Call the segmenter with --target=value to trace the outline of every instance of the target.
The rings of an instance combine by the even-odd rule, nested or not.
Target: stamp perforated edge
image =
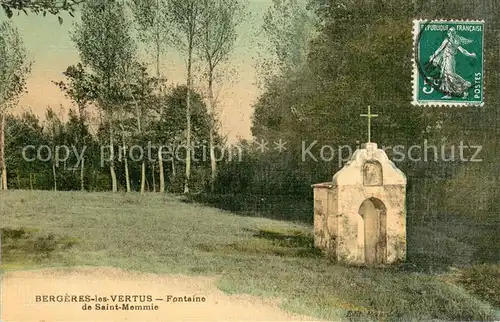
[[[484,45],[484,28],[485,20],[456,19],[428,19],[418,18],[413,20],[413,26],[412,30],[413,36],[412,51],[413,49],[412,60],[412,100],[411,104],[414,106],[437,107],[461,107],[465,106],[470,107],[483,107],[486,93],[485,86],[485,74],[484,67],[486,62]],[[483,42],[482,50],[483,66],[482,70],[483,76],[483,95],[481,103],[461,102],[435,102],[437,101],[422,102],[418,101],[418,73],[419,73],[417,64],[416,49],[421,23],[432,22],[465,23],[481,23],[483,26],[483,34],[482,32]]]

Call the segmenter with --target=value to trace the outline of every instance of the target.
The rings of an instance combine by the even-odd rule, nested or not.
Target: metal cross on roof
[[[378,114],[371,114],[370,107],[371,106],[368,106],[368,114],[360,114],[360,116],[369,118],[368,119],[368,143],[372,142],[371,141],[371,118],[378,117]]]

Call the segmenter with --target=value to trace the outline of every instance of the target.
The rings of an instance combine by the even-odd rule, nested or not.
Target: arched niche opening
[[[377,264],[385,264],[387,253],[387,211],[385,205],[381,200],[372,197],[364,200],[360,206],[358,213],[363,219],[363,232],[359,232],[358,233],[363,233],[364,263],[368,265]]]

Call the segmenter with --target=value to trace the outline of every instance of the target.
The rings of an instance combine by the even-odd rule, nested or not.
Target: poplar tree
[[[110,160],[109,165],[113,192],[117,192],[117,182],[114,164],[114,149],[115,137],[114,130],[116,125],[117,115],[125,90],[122,85],[124,66],[130,65],[134,58],[136,47],[130,33],[130,23],[125,14],[125,5],[119,1],[87,0],[82,7],[81,21],[75,27],[72,38],[79,52],[80,58],[85,67],[89,67],[99,81],[99,85],[96,91],[98,105],[103,112],[108,127],[109,137]]]
[[[1,176],[0,189],[7,190],[7,174],[5,150],[5,131],[6,115],[9,110],[17,104],[19,96],[25,89],[27,75],[30,71],[30,65],[28,61],[26,50],[17,29],[8,21],[4,21],[0,26],[0,170]]]

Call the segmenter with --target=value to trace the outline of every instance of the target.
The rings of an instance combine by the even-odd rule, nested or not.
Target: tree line
[[[151,119],[141,137],[137,133],[137,120],[131,117],[123,120],[117,127],[121,131],[117,137],[119,141],[115,146],[115,159],[111,160],[108,142],[109,124],[102,124],[93,135],[92,122],[81,122],[90,118],[88,113],[83,119],[75,108],[70,109],[67,115],[63,108],[59,110],[47,108],[44,122],[33,112],[27,111],[19,115],[8,115],[6,119],[7,134],[8,138],[6,147],[7,155],[6,162],[9,169],[9,187],[16,189],[36,189],[102,191],[110,191],[109,176],[109,163],[113,163],[117,178],[117,184],[123,191],[159,191],[158,162],[157,152],[161,144],[164,148],[162,154],[168,167],[165,171],[167,177],[165,186],[168,192],[178,192],[183,190],[183,177],[179,170],[185,166],[186,149],[181,137],[187,127],[184,121],[186,106],[186,85],[180,85],[167,89],[166,94],[158,104],[162,104],[167,112],[161,119]],[[193,186],[197,190],[204,189],[209,185],[210,175],[208,152],[202,149],[207,146],[209,138],[208,112],[201,95],[193,91],[192,96],[192,135],[194,143],[193,170],[197,178]],[[222,137],[217,136],[217,144],[222,144]]]
[[[184,145],[192,150],[194,143],[205,141],[209,149],[211,173],[209,180],[213,184],[217,172],[216,147],[220,142],[218,98],[214,93],[216,81],[224,80],[224,64],[233,50],[236,39],[235,29],[243,20],[245,13],[245,3],[239,0],[218,0],[188,1],[170,0],[104,1],[96,0],[64,2],[33,1],[20,2],[3,1],[2,5],[8,17],[12,17],[15,10],[45,15],[47,12],[56,15],[62,10],[74,12],[75,6],[81,3],[81,20],[76,23],[70,37],[79,53],[80,63],[64,70],[65,80],[54,82],[74,104],[68,122],[64,125],[49,108],[43,129],[44,141],[55,144],[78,124],[79,129],[73,143],[81,147],[96,143],[109,146],[112,157],[108,164],[112,192],[119,190],[115,157],[119,157],[115,150],[119,145],[123,154],[131,143],[140,143],[152,138],[158,144]],[[5,135],[6,118],[11,117],[13,123],[22,123],[28,120],[33,121],[33,115],[27,115],[16,118],[9,115],[25,88],[25,84],[30,65],[19,33],[10,21],[2,22],[2,59],[5,63],[1,66],[2,96],[0,103],[0,162],[3,190],[8,188],[8,178],[12,176],[7,167],[9,156],[7,148],[16,140],[12,135]],[[163,75],[160,66],[166,55],[175,50],[182,52],[187,61],[185,87],[166,88],[167,75]],[[203,93],[196,93],[193,81],[193,60],[197,60],[203,67]],[[183,191],[188,194],[191,185],[192,153],[185,153]],[[158,148],[157,157],[159,192],[165,191],[165,173],[163,155]],[[144,43],[152,54],[150,61],[143,61],[138,52],[138,42]],[[140,164],[140,191],[144,191],[146,183],[146,160]],[[124,166],[125,190],[130,191],[131,185],[127,158],[123,158]],[[85,164],[85,158],[80,163],[80,188],[84,188]],[[180,171],[172,160],[172,172],[177,176]],[[182,92],[186,96],[182,102],[178,100]],[[149,74],[150,67],[156,71],[154,76]],[[138,34],[137,38],[132,36],[134,27]],[[184,114],[184,119],[179,119],[180,113]],[[132,18],[127,13],[128,9],[132,14]],[[54,169],[54,186],[56,177]]]

